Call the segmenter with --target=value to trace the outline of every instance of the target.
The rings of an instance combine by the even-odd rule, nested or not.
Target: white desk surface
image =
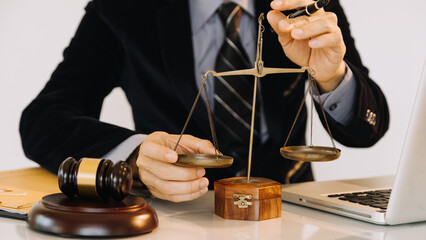
[[[426,222],[393,226],[381,226],[367,223],[331,214],[286,203],[282,203],[282,217],[263,221],[250,221],[226,220],[214,214],[214,193],[210,191],[201,198],[191,202],[175,203],[154,199],[147,199],[148,203],[154,207],[158,215],[159,221],[159,227],[152,232],[148,234],[125,238],[123,239],[149,239],[160,240],[164,239],[183,240],[247,240],[262,239],[319,240],[323,239],[330,240],[337,239],[341,240],[400,239],[408,240],[419,239],[426,239]],[[0,217],[0,239],[14,240],[16,239],[35,240],[68,239],[35,231],[29,228],[24,221]]]

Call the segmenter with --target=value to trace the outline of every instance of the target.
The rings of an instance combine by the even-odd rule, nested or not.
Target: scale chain
[[[311,79],[305,92],[301,103],[289,133],[287,137],[283,147],[285,147],[286,146],[292,132],[294,128],[296,122],[304,105],[308,92],[312,93],[311,94],[312,101],[311,102],[311,131],[310,135],[311,141],[311,148],[312,146],[312,137],[313,123],[312,119],[313,109],[313,96],[314,88],[319,94],[319,90],[316,81],[313,76],[314,72],[313,68],[307,67],[306,67]],[[324,118],[327,129],[327,131],[334,149],[336,149],[335,143],[328,123],[324,108],[323,107],[322,101],[320,96],[318,96],[318,102],[320,106],[322,114]]]
[[[206,100],[206,105],[208,114],[209,124],[212,136],[212,139],[215,150],[216,156],[216,160],[218,160],[218,155],[221,154],[218,148],[218,144],[214,127],[211,111],[210,105],[206,88],[206,84],[207,76],[203,74],[202,79],[202,85],[199,90],[192,106],[189,113],[186,121],[181,132],[178,140],[174,148],[175,152],[180,142],[187,127],[192,116],[196,106],[199,100],[200,96],[204,89],[204,92]]]
[[[211,131],[213,144],[215,148],[216,160],[218,160],[218,156],[220,153],[218,149],[218,144],[213,120],[212,116],[212,112],[210,106],[209,100],[206,88],[206,86],[205,81],[203,84],[204,88],[204,92],[206,100],[206,104],[208,116],[210,128]]]
[[[305,91],[304,96],[300,105],[298,111],[296,115],[295,120],[294,120],[289,133],[284,144],[284,148],[286,146],[292,132],[294,128],[296,122],[304,105],[304,103],[306,99],[308,93],[311,85],[311,82],[309,82],[309,86],[308,87]]]
[[[325,111],[322,103],[321,98],[322,97],[318,96],[318,101],[324,118],[327,128],[328,133],[332,143],[334,149],[336,149],[335,143],[329,126],[328,121],[326,117]],[[311,76],[313,83],[313,87],[315,87],[315,89],[319,94],[319,90],[316,82],[313,77],[314,76]]]

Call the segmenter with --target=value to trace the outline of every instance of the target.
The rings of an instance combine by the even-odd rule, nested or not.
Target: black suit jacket
[[[120,1],[108,0],[95,0],[88,4],[85,15],[75,35],[64,52],[64,58],[42,91],[22,114],[20,130],[24,150],[27,156],[52,172],[56,172],[61,162],[68,156],[81,157],[101,157],[132,134],[162,131],[178,134],[181,130],[198,90],[194,78],[194,64],[188,1],[168,0],[145,1],[127,0]],[[303,95],[305,75],[301,74],[266,75],[261,81],[264,113],[270,136],[263,146],[255,146],[253,159],[252,176],[266,177],[283,182],[287,173],[296,162],[280,157],[279,149],[284,143]],[[347,50],[345,57],[358,82],[356,118],[347,126],[343,126],[328,118],[335,140],[345,145],[355,147],[369,147],[380,139],[388,128],[389,114],[385,98],[378,86],[368,77],[368,70],[363,65],[350,34],[349,25],[338,1],[333,0],[326,9],[337,14]],[[103,101],[114,87],[122,87],[132,107],[136,131],[98,121]],[[285,56],[269,24],[265,21],[263,58],[267,67],[298,67]],[[211,139],[205,105],[200,100],[186,133],[202,138]],[[207,169],[207,176],[212,184],[217,179],[234,176],[236,172],[246,167],[246,159],[237,159],[232,167],[224,169]],[[307,112],[304,108],[288,145],[303,145]],[[291,178],[292,182],[311,180],[312,175],[309,163],[305,165]],[[256,14],[270,11],[269,1],[256,1]],[[376,125],[369,125],[365,119],[367,108],[377,114]],[[232,150],[222,143],[219,150],[228,155],[232,155]]]

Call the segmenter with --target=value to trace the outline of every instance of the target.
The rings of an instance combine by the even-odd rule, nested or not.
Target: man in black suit
[[[232,155],[235,159],[233,166],[225,169],[184,168],[173,165],[179,153],[214,153],[214,148],[210,141],[210,133],[204,100],[199,103],[176,153],[173,148],[197,93],[202,73],[213,68],[214,57],[223,41],[223,34],[214,31],[221,27],[216,10],[222,1],[179,0],[131,1],[95,0],[88,4],[85,15],[60,64],[45,87],[37,97],[24,111],[21,120],[20,131],[26,155],[50,171],[56,172],[61,162],[68,156],[81,157],[102,157],[127,159],[137,174],[154,196],[172,201],[183,201],[195,199],[205,193],[215,180],[245,173],[247,166],[246,156],[235,151],[223,136],[219,135],[220,150],[226,155]],[[344,145],[355,147],[368,147],[376,143],[388,129],[389,115],[386,100],[380,89],[368,76],[368,70],[363,65],[354,44],[344,12],[337,0],[332,0],[327,7],[311,16],[288,19],[280,11],[291,10],[313,2],[309,0],[259,1],[237,1],[244,9],[240,24],[240,37],[249,57],[253,61],[256,28],[257,18],[261,12],[268,13],[267,18],[270,25],[265,22],[263,59],[267,67],[290,67],[309,66],[313,68],[322,96],[325,100],[326,113],[334,138]],[[288,134],[303,95],[307,74],[286,74],[282,75],[269,75],[261,79],[260,86],[260,143],[254,146],[252,176],[265,177],[284,183],[313,180],[310,163],[300,163],[282,158],[279,150]],[[104,98],[116,87],[122,87],[133,109],[136,131],[98,121]],[[305,145],[306,108],[304,108],[289,140],[288,145]],[[216,124],[219,132],[224,131]]]

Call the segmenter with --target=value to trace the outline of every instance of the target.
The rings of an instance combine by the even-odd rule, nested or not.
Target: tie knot
[[[229,34],[230,33],[238,32],[238,28],[240,19],[242,14],[242,10],[240,6],[237,4],[233,2],[226,2],[221,5],[217,10],[225,29],[225,32]]]

